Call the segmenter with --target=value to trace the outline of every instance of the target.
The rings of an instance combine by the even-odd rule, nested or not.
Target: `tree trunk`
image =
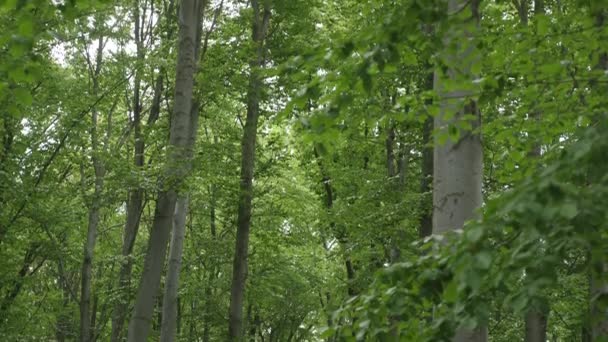
[[[535,308],[534,307],[529,309],[524,318],[525,322],[525,342],[545,342],[547,337],[547,324],[549,312],[549,307]],[[520,7],[518,10],[522,26],[526,26],[528,23],[528,11],[527,0],[522,0]],[[533,148],[529,152],[527,156],[538,159],[541,155],[541,144],[538,140],[533,144]],[[534,16],[542,15],[545,13],[543,0],[534,0]],[[540,111],[536,110],[531,114],[531,118],[538,123],[541,115]]]
[[[237,224],[237,230],[231,289],[228,336],[230,341],[241,341],[243,337],[243,308],[245,285],[247,276],[249,235],[250,230],[253,194],[253,180],[257,126],[259,115],[259,103],[263,84],[259,70],[264,64],[264,42],[270,17],[269,3],[265,0],[262,9],[258,0],[251,1],[254,12],[252,27],[252,39],[256,50],[255,57],[249,62],[250,72],[247,100],[247,115],[241,147],[242,151],[240,189]]]
[[[546,313],[539,310],[534,309],[530,309],[526,314],[525,319],[525,342],[546,342],[547,336],[547,317]]]
[[[41,247],[40,243],[36,242],[30,244],[26,251],[21,267],[17,273],[17,277],[10,281],[7,287],[6,292],[0,303],[0,317],[6,317],[9,309],[14,302],[21,291],[24,283],[27,277],[32,275],[42,264],[42,263],[35,267],[34,263],[40,251]],[[3,322],[5,320],[0,320],[0,327]],[[1,287],[0,290],[4,290]]]
[[[421,178],[420,185],[420,194],[430,193],[433,176],[433,170],[434,166],[432,141],[433,125],[433,118],[429,115],[426,119],[423,126],[422,139],[423,148],[422,153]],[[419,237],[422,238],[426,237],[432,234],[433,224],[432,226],[433,218],[432,220],[433,212],[431,208],[430,198],[428,201],[423,199],[421,204],[422,208],[422,213],[419,224]],[[429,73],[426,80],[425,89],[432,89],[433,85],[433,74]],[[430,105],[431,103],[426,103]]]
[[[97,108],[93,108],[92,113],[92,121],[90,130],[92,157],[92,162],[94,170],[94,191],[89,209],[88,216],[87,238],[84,247],[84,253],[81,274],[80,322],[80,341],[87,342],[91,340],[91,315],[90,308],[91,300],[92,266],[101,206],[101,198],[103,190],[105,171],[105,167],[100,158],[99,142],[97,129],[98,123],[98,112]],[[100,35],[98,42],[95,70],[91,74],[92,82],[93,86],[92,91],[93,96],[98,97],[99,89],[99,77],[103,56],[104,38]]]
[[[435,142],[434,153],[433,234],[440,234],[456,229],[462,229],[466,221],[475,218],[475,212],[482,204],[483,153],[480,134],[477,130],[480,126],[480,113],[470,91],[458,89],[446,91],[444,82],[451,80],[467,80],[472,78],[471,72],[472,64],[478,61],[471,30],[476,27],[479,19],[478,1],[448,0],[448,16],[457,13],[471,13],[471,17],[453,25],[443,38],[446,48],[442,54],[449,65],[446,73],[436,70],[434,84],[440,99],[440,110],[434,121],[435,128],[438,132]],[[453,339],[456,342],[473,341],[478,342],[487,341],[487,327],[481,326],[474,330],[458,328]],[[471,115],[475,118],[469,122],[472,129],[458,128],[455,123],[462,120],[464,115]],[[449,137],[445,143],[438,142],[442,134]],[[459,134],[455,137],[448,133],[455,128]],[[469,21],[473,21],[476,25],[469,25]]]
[[[138,183],[136,188],[129,191],[127,206],[126,220],[124,230],[123,243],[121,253],[122,257],[118,285],[118,299],[113,310],[111,335],[110,342],[118,342],[122,333],[125,318],[129,300],[131,273],[133,262],[130,256],[132,252],[139,227],[141,214],[143,207],[143,201],[144,191]],[[140,73],[136,67],[134,82],[133,113],[134,145],[134,163],[135,169],[139,171],[144,165],[144,157],[145,143],[141,131],[141,105],[140,96],[141,78]],[[136,0],[134,14],[134,34],[137,51],[137,58],[138,62],[143,63],[144,59],[144,53],[140,27],[139,1]],[[155,87],[155,96],[158,90]]]
[[[190,170],[188,157],[192,148],[191,130],[196,131],[191,113],[194,78],[196,61],[195,56],[197,32],[200,23],[199,0],[183,0],[180,6],[178,60],[177,59],[174,104],[170,131],[168,161],[165,167],[163,183],[159,192],[142,275],[137,294],[134,308],[128,331],[128,342],[146,341],[150,328],[156,297],[158,293],[162,270],[167,251],[167,245],[172,225],[174,211],[179,189],[184,178],[188,175]]]
[[[211,299],[213,295],[213,284],[216,278],[217,271],[216,270],[216,265],[210,265],[208,272],[207,283],[205,284],[204,297],[206,304],[204,308],[203,319],[203,342],[210,342],[210,326],[211,324],[210,319],[212,314],[211,307]],[[216,199],[217,189],[215,184],[210,186],[210,208],[209,212],[210,226],[210,232],[212,241],[216,242],[217,237],[216,210]],[[213,137],[216,144],[217,142],[217,137]]]
[[[410,154],[409,147],[406,146],[404,141],[400,138],[399,148],[399,152],[398,157],[399,155],[397,166],[397,171],[399,178],[399,189],[403,191],[405,188],[407,181],[407,176],[409,164],[409,160]]]
[[[178,289],[183,247],[183,242],[185,234],[185,227],[189,203],[188,196],[183,196],[178,199],[176,206],[173,228],[173,233],[171,243],[167,278],[165,282],[165,292],[163,298],[161,332],[160,342],[171,342],[175,340],[177,324]]]
[[[392,179],[396,175],[395,168],[395,155],[394,151],[395,133],[395,129],[393,124],[389,121],[387,129],[387,135],[385,143],[386,147],[386,156],[387,176]]]
[[[185,235],[185,227],[187,215],[189,208],[189,195],[186,193],[178,196],[175,213],[173,228],[173,233],[170,248],[169,266],[165,284],[165,291],[163,296],[161,330],[161,342],[171,342],[175,340],[178,323],[178,308],[179,304],[178,299],[179,277],[181,266],[183,251],[183,242]],[[198,124],[199,108],[199,102],[193,96],[192,100],[190,116],[191,120],[190,125],[188,145],[192,147],[187,150],[186,158],[188,168],[192,167],[191,162],[194,152]],[[199,18],[196,30],[196,37],[194,53],[194,58],[198,63],[202,31],[202,16],[206,2],[202,0],[197,3],[196,12]]]
[[[70,300],[69,283],[68,285],[67,280],[65,277],[65,272],[62,260],[58,260],[58,272],[57,283],[60,288],[62,296],[62,302],[60,310],[61,310],[57,317],[56,328],[56,335],[57,342],[65,342],[69,338],[70,326],[70,318],[67,312],[67,310]]]
[[[607,302],[608,294],[608,283],[606,280],[606,274],[608,274],[608,263],[604,260],[594,260],[592,257],[592,271],[590,279],[590,296],[591,300],[590,309],[590,322],[591,341],[606,341],[608,337],[608,306]]]

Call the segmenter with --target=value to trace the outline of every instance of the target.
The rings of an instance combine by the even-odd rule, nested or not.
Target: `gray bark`
[[[106,173],[104,164],[100,158],[99,140],[97,131],[98,127],[98,111],[95,107],[92,111],[92,116],[90,132],[92,156],[92,161],[94,172],[94,189],[88,213],[87,238],[84,246],[83,261],[81,272],[80,313],[80,341],[87,342],[91,340],[91,300],[92,266],[101,206],[101,198],[103,190],[105,171]],[[103,56],[103,49],[104,45],[103,36],[100,36],[98,41],[95,70],[91,72],[92,86],[92,94],[97,98],[99,91],[99,78]]]
[[[535,309],[531,309],[526,313],[525,320],[525,342],[546,342],[547,338],[547,316],[546,312],[539,310]]]
[[[173,230],[168,267],[168,272],[165,283],[165,292],[163,298],[161,332],[160,342],[171,342],[175,340],[177,326],[178,296],[179,276],[181,267],[183,244],[185,233],[185,227],[189,204],[188,196],[181,196],[177,201],[173,226]]]
[[[445,49],[442,56],[448,64],[448,69],[445,74],[439,70],[435,73],[434,86],[440,98],[440,110],[434,121],[435,128],[439,134],[448,134],[452,125],[463,119],[463,115],[472,115],[476,119],[469,121],[472,129],[456,128],[459,133],[457,139],[450,138],[442,145],[436,138],[434,149],[433,234],[440,234],[456,229],[462,229],[465,222],[475,217],[475,212],[482,204],[483,153],[480,136],[476,129],[480,127],[480,113],[470,91],[459,89],[445,89],[444,82],[451,79],[460,80],[472,79],[471,70],[472,64],[479,59],[476,55],[470,27],[476,27],[464,22],[454,24],[444,37]],[[471,14],[470,20],[477,23],[479,19],[478,1],[448,0],[448,15],[464,11]],[[487,341],[487,328],[482,326],[472,331],[467,329],[458,328],[452,340],[458,342],[472,341],[479,342]]]
[[[121,253],[122,259],[119,276],[118,287],[118,299],[114,307],[112,318],[112,327],[110,339],[111,342],[118,342],[121,336],[128,307],[131,273],[133,262],[130,258],[139,228],[143,202],[144,191],[142,187],[138,185],[135,189],[130,190],[128,195],[126,219],[124,230],[123,243]],[[140,98],[141,76],[139,70],[135,70],[134,82],[133,107],[134,151],[134,163],[135,169],[140,170],[144,165],[144,156],[145,144],[144,139],[141,133],[141,103]],[[139,0],[136,0],[134,14],[134,34],[137,52],[137,59],[139,63],[143,63],[144,59],[144,52],[140,21]]]
[[[141,279],[138,289],[134,308],[128,331],[128,341],[133,342],[140,341],[145,342],[149,333],[156,297],[158,293],[163,266],[167,252],[167,248],[178,191],[183,180],[190,172],[188,156],[192,148],[191,129],[196,133],[196,128],[193,124],[191,112],[196,59],[195,55],[198,26],[200,22],[199,1],[195,0],[185,0],[180,3],[179,22],[179,40],[174,101],[169,141],[169,150],[165,169],[163,183],[159,192]]]
[[[591,341],[605,341],[608,337],[608,307],[606,298],[608,297],[608,283],[605,279],[608,272],[608,263],[604,260],[599,260],[592,257],[592,273],[590,279],[590,296],[591,300],[590,307],[590,322]]]
[[[230,341],[241,341],[243,337],[243,307],[248,264],[248,250],[252,208],[253,190],[253,181],[257,127],[259,115],[259,103],[263,84],[259,70],[264,64],[264,43],[271,14],[268,1],[264,1],[262,7],[259,0],[251,0],[254,13],[252,24],[252,40],[256,49],[255,55],[249,63],[250,73],[247,100],[247,116],[241,145],[242,151],[240,189],[237,223],[237,229],[231,288],[228,335]]]
[[[168,272],[165,283],[165,291],[163,297],[161,327],[161,342],[171,342],[175,340],[178,324],[179,296],[178,298],[179,277],[183,252],[183,242],[185,234],[185,226],[189,203],[189,195],[185,193],[178,196],[176,205],[172,238],[170,246],[170,252]],[[193,157],[198,124],[199,108],[199,103],[193,96],[190,113],[191,123],[189,134],[189,140],[188,145],[192,147],[188,149],[186,154],[187,164],[187,168],[192,168],[191,162]],[[196,30],[196,37],[194,53],[195,62],[199,60],[200,47],[202,32],[202,15],[207,1],[201,0],[196,5],[196,12],[199,18]]]

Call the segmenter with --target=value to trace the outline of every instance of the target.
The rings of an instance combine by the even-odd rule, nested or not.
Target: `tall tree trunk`
[[[421,170],[420,193],[425,194],[430,192],[433,176],[434,162],[432,141],[433,125],[433,118],[429,115],[426,119],[423,125],[422,138],[422,157]],[[419,224],[419,237],[422,238],[426,237],[432,234],[433,228],[433,212],[431,208],[431,199],[427,200],[423,200],[421,204],[422,208],[422,213]],[[430,72],[425,81],[425,89],[433,89],[433,74]],[[427,100],[428,104],[430,105],[432,100]]]
[[[163,311],[161,327],[161,342],[171,342],[175,340],[177,325],[177,315],[179,275],[181,266],[183,246],[183,242],[185,234],[185,228],[189,202],[188,196],[181,196],[177,201],[174,220],[172,238],[170,246],[170,252],[167,277],[165,283],[165,292],[163,298],[162,312]]]
[[[216,278],[216,265],[210,265],[208,272],[207,282],[205,285],[204,296],[205,304],[203,316],[203,342],[210,342],[210,326],[211,324],[210,320],[212,312],[211,309],[211,299],[213,295],[213,283]],[[217,189],[215,184],[210,186],[210,208],[209,212],[210,226],[210,232],[212,241],[216,242],[217,237],[216,214],[216,205],[217,201],[216,199]],[[214,137],[214,142],[218,143],[217,137]]]
[[[0,317],[5,317],[9,309],[14,302],[21,291],[26,278],[36,272],[43,262],[37,266],[33,265],[40,251],[41,247],[40,243],[35,242],[30,244],[26,251],[21,267],[18,272],[16,278],[9,282],[8,287],[4,296],[0,302]],[[3,322],[5,320],[0,320],[0,327]]]
[[[525,318],[525,342],[545,342],[547,338],[547,314],[542,310],[536,308],[532,308],[526,313]]]
[[[127,206],[126,218],[121,255],[122,257],[118,285],[118,299],[113,310],[111,334],[110,339],[111,342],[118,342],[122,333],[124,322],[128,307],[130,287],[131,273],[133,262],[130,257],[139,228],[143,203],[144,191],[142,187],[138,184],[136,188],[129,191]],[[134,165],[136,170],[141,170],[144,165],[144,157],[145,143],[141,131],[141,102],[140,97],[141,77],[138,65],[136,66],[134,82],[133,105],[134,154]],[[139,0],[135,0],[134,15],[134,34],[137,53],[137,61],[142,64],[144,60],[144,55],[143,42],[140,25],[141,20],[139,7],[140,5]],[[157,92],[157,88],[155,88],[155,96]]]
[[[164,172],[163,184],[158,194],[157,202],[141,279],[138,289],[134,308],[128,331],[128,342],[147,341],[156,298],[158,293],[162,270],[167,251],[167,245],[172,226],[173,217],[179,188],[184,179],[190,172],[188,157],[192,148],[191,129],[196,133],[196,128],[193,124],[191,112],[196,59],[195,55],[198,27],[200,23],[199,0],[183,0],[180,5],[179,21],[179,40],[173,113],[171,123],[169,142],[170,147]]]
[[[185,227],[187,215],[189,208],[189,197],[187,193],[178,195],[175,213],[172,238],[170,248],[169,266],[165,283],[165,290],[163,298],[161,329],[161,342],[171,342],[175,340],[176,333],[178,325],[178,310],[179,304],[178,299],[179,277],[181,266],[183,251],[183,242],[185,234]],[[193,147],[195,146],[200,105],[199,101],[193,97],[192,100],[190,117],[191,119],[189,134],[189,146]],[[196,12],[199,18],[196,30],[196,37],[194,53],[195,61],[199,61],[200,48],[202,35],[202,20],[204,11],[207,1],[203,0],[199,0],[197,4]],[[187,168],[192,168],[191,162],[194,152],[194,148],[190,148],[187,152],[186,158],[188,162]],[[195,70],[198,70],[195,64]]]
[[[65,271],[63,266],[63,262],[60,258],[58,261],[58,273],[57,282],[60,288],[62,296],[62,302],[60,310],[61,310],[57,317],[56,328],[56,335],[57,342],[65,342],[69,337],[70,324],[71,320],[67,312],[67,310],[70,300],[70,292],[69,285],[65,276]]]
[[[91,342],[95,342],[95,338],[97,326],[97,314],[99,302],[99,297],[97,291],[93,294],[92,299],[91,319],[90,328],[91,326],[89,339]],[[98,279],[101,275],[99,270],[97,274]]]
[[[351,259],[347,250],[348,238],[346,232],[343,230],[337,231],[335,222],[331,221],[329,225],[334,232],[334,236],[340,245],[344,250],[344,263],[347,279],[347,294],[352,297],[357,294],[354,283],[355,277],[355,270]],[[334,197],[334,190],[331,184],[331,178],[327,172],[321,159],[316,146],[315,145],[314,152],[315,158],[317,159],[322,178],[322,180],[325,192],[325,207],[328,212],[332,210]]]
[[[393,123],[389,121],[387,129],[387,135],[385,143],[386,147],[386,158],[387,176],[392,179],[396,175],[395,168],[395,155],[394,151],[395,135],[395,128]]]
[[[92,156],[92,162],[94,170],[94,190],[88,214],[87,238],[84,247],[84,253],[81,274],[80,325],[80,341],[87,342],[91,340],[91,314],[90,310],[91,298],[92,274],[92,265],[100,214],[105,172],[105,167],[100,158],[99,140],[97,131],[98,127],[98,112],[97,108],[93,108],[90,132]],[[92,83],[92,95],[98,98],[99,90],[99,78],[103,56],[104,39],[101,35],[98,40],[95,70],[91,73]]]
[[[536,305],[528,310],[524,316],[525,328],[525,335],[524,342],[545,342],[547,338],[547,327],[549,312],[549,308],[546,304],[546,300],[542,299],[542,305]],[[522,0],[518,9],[522,26],[527,26],[528,22],[528,0]],[[533,144],[533,148],[529,151],[528,156],[538,159],[541,155],[541,144],[538,140]],[[537,16],[545,13],[543,0],[534,0],[534,15]],[[534,121],[539,122],[541,113],[537,110],[535,110],[531,116]]]
[[[399,149],[397,165],[397,173],[399,177],[399,189],[403,191],[407,183],[407,176],[408,172],[409,162],[410,153],[409,148],[401,138],[399,144]]]
[[[254,13],[252,24],[252,38],[255,48],[255,55],[249,63],[250,72],[247,99],[247,116],[241,145],[242,151],[240,189],[237,223],[237,229],[230,302],[228,336],[230,341],[241,341],[243,337],[243,306],[248,264],[248,250],[252,208],[253,190],[252,182],[254,170],[256,137],[259,114],[259,103],[263,84],[259,70],[264,64],[264,44],[271,12],[268,1],[264,1],[262,8],[259,0],[251,0]]]
[[[479,61],[476,55],[472,31],[479,21],[478,0],[448,0],[448,16],[457,13],[470,13],[471,17],[454,23],[444,37],[445,49],[443,53],[448,65],[447,73],[437,70],[435,74],[434,86],[440,98],[440,110],[434,121],[435,128],[438,132],[438,137],[449,135],[447,141],[442,145],[436,137],[434,150],[433,234],[441,234],[454,229],[462,229],[466,220],[474,218],[475,212],[482,204],[483,153],[480,134],[477,130],[480,126],[480,113],[470,91],[459,89],[446,91],[444,83],[450,80],[463,80],[471,79],[472,64]],[[487,341],[487,328],[483,326],[473,330],[458,328],[452,341],[459,342],[480,342]],[[459,133],[456,139],[448,133],[457,121],[463,120],[464,115],[471,115],[475,118],[469,121],[471,129],[456,128]]]

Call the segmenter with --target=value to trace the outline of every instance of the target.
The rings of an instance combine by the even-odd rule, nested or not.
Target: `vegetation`
[[[608,2],[601,0],[305,0],[66,0],[7,0],[0,2],[0,337],[1,341],[426,341],[608,341]]]

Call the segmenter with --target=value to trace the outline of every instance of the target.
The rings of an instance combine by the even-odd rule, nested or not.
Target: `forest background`
[[[604,0],[249,0],[63,0],[2,0],[0,8],[0,337],[4,341],[367,341],[608,341],[608,24],[608,3]]]

